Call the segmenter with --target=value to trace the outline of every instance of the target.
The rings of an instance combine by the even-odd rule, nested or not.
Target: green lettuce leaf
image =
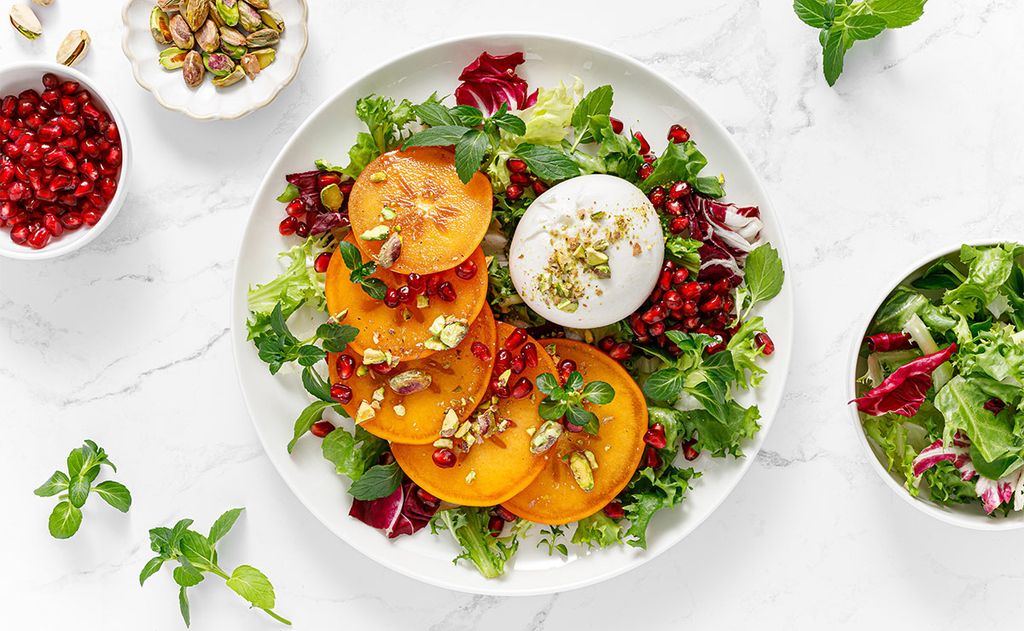
[[[589,548],[602,548],[617,544],[621,544],[623,535],[621,526],[602,512],[598,512],[579,521],[571,541],[575,544],[585,545]]]
[[[387,451],[388,447],[387,441],[377,438],[362,428],[357,426],[353,434],[343,428],[339,428],[329,433],[322,441],[322,451],[324,458],[333,463],[338,474],[345,476],[354,482],[360,479],[364,473],[377,463],[381,454]]]
[[[515,535],[509,538],[492,537],[488,526],[489,514],[488,508],[468,507],[459,506],[437,512],[431,522],[432,533],[436,534],[442,531],[450,532],[463,551],[455,558],[455,562],[461,559],[470,561],[485,578],[496,578],[504,573],[506,564],[518,549],[518,541]]]
[[[647,544],[646,535],[648,526],[654,514],[660,510],[674,507],[682,502],[689,487],[689,481],[697,475],[691,468],[679,469],[672,465],[667,465],[657,472],[650,468],[644,468],[635,475],[621,497],[623,503],[623,507],[630,524],[625,534],[625,542],[634,547],[646,548]]]

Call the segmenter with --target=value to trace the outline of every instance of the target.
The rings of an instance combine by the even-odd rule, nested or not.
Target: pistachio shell
[[[284,21],[280,14],[275,11],[268,9],[264,9],[259,11],[263,24],[279,33],[283,31],[285,27]]]
[[[187,86],[191,88],[198,87],[202,82],[205,76],[206,71],[203,62],[202,56],[199,52],[192,50],[186,55],[183,66],[183,78]]]
[[[176,47],[169,47],[161,52],[159,56],[159,61],[162,66],[169,70],[174,70],[182,68],[186,56],[189,51],[183,50]]]
[[[220,37],[222,41],[226,42],[232,46],[238,47],[239,46],[246,46],[247,42],[246,36],[234,28],[228,27],[222,27],[220,30]]]
[[[400,256],[402,243],[401,237],[399,233],[393,231],[384,241],[377,255],[377,262],[382,268],[387,269],[393,266]]]
[[[594,479],[593,470],[590,462],[586,455],[578,451],[575,451],[570,454],[568,463],[573,476],[578,486],[585,492],[589,492],[593,490],[594,486]]]
[[[56,57],[57,62],[67,66],[71,66],[87,54],[91,40],[89,34],[83,30],[77,29],[71,31],[62,42],[58,49]]]
[[[217,12],[227,26],[236,26],[239,22],[239,9],[237,5],[238,0],[216,0],[215,5]]]
[[[261,69],[267,68],[276,58],[276,50],[269,48],[265,48],[252,51],[252,52],[257,58],[260,64]]]
[[[531,453],[539,455],[545,453],[553,447],[561,436],[563,432],[563,426],[558,421],[547,420],[536,430],[531,438],[530,447]]]
[[[208,4],[209,8],[208,10],[209,18],[216,24],[218,28],[228,26],[216,8],[216,0],[208,0]]]
[[[253,53],[247,53],[241,57],[240,64],[250,80],[254,80],[256,75],[262,70],[258,57]]]
[[[258,11],[245,1],[238,2],[239,18],[239,24],[246,30],[251,32],[263,28],[263,24],[262,19]]]
[[[217,77],[224,77],[230,74],[235,67],[234,61],[226,55],[221,53],[211,53],[203,55],[204,67]]]
[[[172,40],[177,47],[184,50],[189,50],[195,45],[195,39],[192,30],[184,17],[180,14],[175,14],[170,21],[170,28]]]
[[[217,27],[212,20],[208,19],[195,34],[196,41],[203,50],[207,52],[215,52],[220,47],[220,35]]]
[[[170,19],[166,12],[157,6],[153,8],[150,17],[150,21],[151,33],[154,39],[158,44],[165,45],[173,43],[169,23]]]
[[[26,5],[20,4],[16,4],[11,7],[9,15],[12,26],[25,37],[31,40],[35,39],[42,34],[42,26],[32,9]]]
[[[252,47],[263,47],[276,45],[280,40],[280,34],[276,31],[269,28],[265,28],[249,34],[247,40],[248,45]]]
[[[208,17],[209,13],[209,5],[207,0],[182,0],[181,11],[186,21],[193,31],[197,31],[201,27]]]
[[[226,87],[234,84],[241,80],[245,75],[244,71],[241,66],[235,66],[232,72],[225,76],[216,78],[212,80],[213,85],[220,87]]]

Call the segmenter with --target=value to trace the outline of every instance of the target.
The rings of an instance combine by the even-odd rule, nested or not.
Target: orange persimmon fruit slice
[[[635,472],[644,449],[643,437],[648,427],[648,412],[643,393],[630,375],[614,360],[598,349],[585,343],[561,339],[547,339],[540,342],[544,347],[554,345],[559,360],[572,359],[586,382],[603,381],[611,385],[615,392],[614,399],[606,405],[586,405],[602,421],[597,437],[585,432],[564,433],[557,444],[548,452],[551,457],[543,472],[519,494],[503,503],[504,507],[519,517],[547,525],[561,525],[582,519],[599,511],[625,487]],[[563,458],[574,451],[592,453],[598,465],[593,471],[594,487],[587,493],[577,484],[568,465]]]
[[[549,454],[537,455],[530,452],[531,428],[537,428],[543,422],[538,413],[538,404],[543,395],[535,387],[530,395],[521,399],[509,398],[497,400],[495,420],[508,419],[513,422],[507,430],[475,443],[466,454],[455,448],[457,460],[452,468],[439,468],[433,461],[434,445],[417,446],[392,444],[392,452],[403,471],[417,484],[440,499],[461,505],[476,506],[491,506],[501,503],[523,490],[547,465]],[[556,370],[554,362],[533,339],[526,339],[538,347],[538,363],[536,367],[528,367],[519,375],[512,375],[510,382],[525,377],[535,384],[537,376],[544,373],[554,374]],[[501,348],[505,340],[515,328],[507,324],[498,323],[497,347]]]
[[[348,203],[348,212],[354,234],[358,236],[385,225],[391,233],[398,229],[401,239],[401,252],[391,268],[393,272],[426,274],[451,269],[470,257],[481,243],[491,219],[493,194],[490,182],[484,174],[477,172],[468,184],[463,183],[456,172],[453,151],[443,147],[414,147],[401,151],[394,151],[383,154],[368,165],[354,183]],[[383,241],[357,239],[356,243],[365,254],[375,260]],[[391,212],[381,213],[387,207]]]
[[[495,356],[496,325],[489,306],[484,306],[461,343],[452,349],[435,353],[425,358],[401,362],[386,375],[381,375],[371,369],[363,376],[354,375],[342,382],[353,390],[352,400],[343,406],[350,416],[355,417],[361,401],[371,402],[375,391],[383,388],[383,397],[373,419],[362,423],[362,427],[374,435],[394,442],[419,445],[431,443],[437,439],[444,419],[450,409],[458,416],[460,421],[465,420],[477,406],[489,386]],[[389,385],[391,378],[413,370],[420,371],[431,379],[426,389],[404,395],[397,394]],[[332,384],[340,381],[336,365],[339,353],[331,353],[328,358]],[[482,344],[490,351],[490,357],[485,361],[475,356],[471,349],[475,342]]]
[[[485,258],[479,246],[469,256],[477,265],[477,273],[469,280],[460,279],[453,270],[447,270],[435,275],[441,283],[450,282],[457,298],[449,303],[436,294],[429,297],[429,304],[422,308],[416,306],[416,299],[392,309],[366,294],[360,285],[350,280],[350,272],[338,250],[333,254],[326,275],[325,291],[329,314],[336,315],[348,309],[343,322],[359,329],[359,333],[349,347],[361,355],[369,348],[391,353],[394,358],[400,361],[424,357],[436,352],[427,348],[422,344],[432,336],[428,329],[438,316],[447,316],[470,323],[478,316],[486,300],[488,278]],[[379,268],[372,276],[381,280],[390,288],[396,289],[407,283],[407,277]],[[350,234],[345,241],[353,242],[353,238]]]

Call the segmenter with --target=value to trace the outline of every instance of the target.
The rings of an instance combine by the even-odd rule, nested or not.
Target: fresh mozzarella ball
[[[544,318],[559,325],[576,328],[596,328],[622,320],[638,309],[655,287],[663,261],[664,237],[656,210],[641,190],[626,180],[609,175],[593,174],[572,179],[554,186],[539,196],[528,208],[518,224],[510,248],[509,265],[512,282],[526,304]]]

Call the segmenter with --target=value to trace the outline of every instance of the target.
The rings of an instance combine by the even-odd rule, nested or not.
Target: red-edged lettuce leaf
[[[864,340],[867,344],[869,352],[885,352],[897,350],[904,350],[913,348],[913,342],[911,336],[907,333],[901,331],[896,333],[878,333],[874,335],[867,336]]]
[[[368,501],[354,499],[349,515],[370,526],[382,530],[390,538],[412,534],[426,526],[439,507],[439,502],[432,499],[426,500],[418,493],[419,487],[407,479],[399,488],[386,497]]]
[[[932,385],[932,374],[936,368],[947,361],[957,349],[955,342],[945,349],[932,354],[917,358],[900,367],[885,379],[880,385],[853,401],[861,412],[874,416],[890,413],[911,417],[916,414],[924,400],[927,392]]]
[[[528,95],[527,82],[516,74],[515,68],[525,62],[524,54],[520,52],[498,56],[483,52],[478,58],[464,68],[458,79],[463,82],[455,89],[456,104],[473,106],[479,109],[486,115],[492,115],[504,103],[511,109],[521,110],[531,106],[536,102],[537,92]]]

